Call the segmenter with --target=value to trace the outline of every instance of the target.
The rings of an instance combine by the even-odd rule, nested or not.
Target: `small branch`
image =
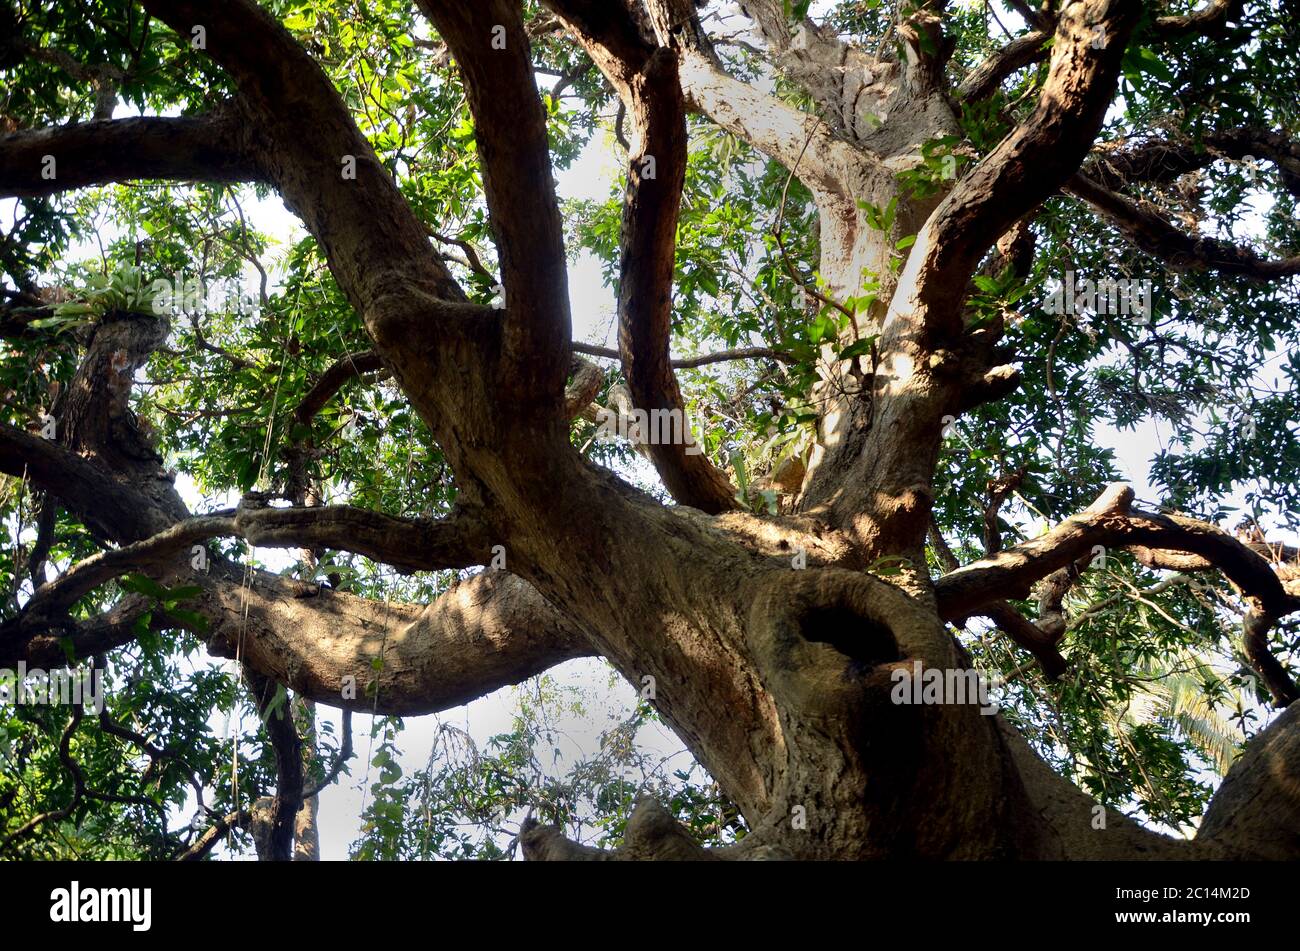
[[[80,768],[71,755],[70,748],[71,740],[83,717],[83,710],[81,704],[73,704],[71,710],[71,718],[62,733],[58,749],[58,757],[65,770],[73,777],[74,785],[73,797],[67,805],[61,808],[40,813],[25,823],[0,843],[0,853],[7,851],[13,844],[35,832],[40,826],[48,822],[58,822],[70,817],[87,793],[84,776]]]
[[[198,861],[204,859],[233,829],[247,829],[253,822],[253,813],[248,810],[238,810],[220,818],[210,827],[187,849],[176,857],[176,861]]]
[[[302,794],[303,799],[311,799],[318,795],[336,781],[347,763],[354,755],[352,725],[352,711],[345,709],[342,713],[342,743],[330,768],[320,782],[305,789]]]
[[[478,252],[470,242],[464,239],[445,235],[428,226],[428,234],[440,243],[453,245],[461,249],[471,270],[480,276],[492,286],[497,286],[499,282],[496,276],[484,266]]]
[[[786,351],[765,347],[749,347],[729,349],[699,356],[673,359],[668,362],[675,369],[691,369],[722,362],[738,360],[769,359],[788,364],[796,362],[794,355]],[[574,341],[570,346],[575,353],[618,360],[619,354],[617,350]]]
[[[1197,556],[1220,570],[1244,596],[1249,607],[1243,647],[1281,706],[1291,701],[1295,687],[1275,659],[1265,659],[1267,640],[1265,634],[1276,618],[1300,610],[1300,598],[1291,594],[1265,558],[1216,526],[1183,516],[1147,512],[1131,509],[1132,489],[1115,483],[1083,512],[1064,521],[1044,535],[965,566],[940,578],[935,585],[941,616],[949,621],[985,611],[988,605],[1007,598],[1024,598],[1034,582],[1082,561],[1086,563],[1097,548],[1130,548],[1136,551],[1181,552]],[[1050,609],[1054,595],[1050,585],[1045,595]]]
[[[384,368],[382,358],[372,350],[364,350],[345,355],[333,363],[316,381],[293,413],[294,422],[303,425],[307,425],[347,382]]]

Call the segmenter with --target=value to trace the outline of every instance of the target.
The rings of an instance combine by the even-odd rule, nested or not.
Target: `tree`
[[[255,828],[261,855],[287,858],[299,809],[351,754],[350,737],[307,769],[287,690],[302,701],[399,717],[443,710],[580,656],[601,656],[640,690],[744,817],[740,835],[708,850],[654,798],[641,798],[612,852],[574,843],[556,826],[527,821],[519,839],[528,858],[1294,858],[1300,854],[1300,731],[1295,674],[1296,551],[1268,541],[1259,521],[1289,514],[1300,456],[1292,429],[1300,146],[1295,139],[1296,21],[1268,4],[1006,3],[1005,12],[933,2],[810,4],[746,0],[740,9],[675,0],[375,4],[124,0],[59,11],[9,10],[0,193],[22,202],[3,244],[6,420],[0,427],[0,468],[18,481],[5,509],[19,543],[9,555],[0,666],[146,665],[159,685],[196,646],[240,663],[267,741],[244,789],[276,793],[221,815],[184,847],[200,857],[234,826]],[[201,720],[229,686],[201,680],[165,749],[121,722],[121,699],[90,735],[77,714],[25,714],[14,756],[41,759],[47,810],[6,828],[6,850],[67,819],[109,822],[114,808],[154,810],[219,767]],[[238,205],[239,185],[276,192],[311,234],[288,251],[284,286],[258,292],[259,320],[186,304],[187,287],[157,275],[235,276],[263,250]],[[612,113],[628,168],[622,196],[561,211],[553,176]],[[617,290],[618,353],[571,341],[566,248],[600,255]],[[1185,427],[1154,465],[1164,505],[1139,505],[1094,423],[1124,428],[1157,417]],[[59,265],[61,253],[104,212],[146,233],[105,250],[100,273]],[[629,452],[596,436],[632,434],[667,494],[637,488],[610,466]],[[976,666],[1007,676],[1005,713],[951,695]],[[1238,755],[1224,705],[1257,719],[1255,687],[1278,714]],[[250,546],[298,549],[310,581],[255,567]],[[237,506],[190,512],[169,463]],[[1200,768],[1228,770],[1191,840],[1149,829],[1195,823],[1209,793]],[[130,794],[132,746],[168,782]],[[1239,532],[1218,527],[1242,486],[1254,513]],[[1240,209],[1261,195],[1273,201],[1252,224]],[[674,360],[673,342],[722,350]],[[404,581],[356,567],[372,563],[413,574]],[[126,712],[161,717],[158,697]],[[112,119],[119,97],[142,114]],[[1284,383],[1259,383],[1278,358]],[[618,358],[619,379],[592,362]]]

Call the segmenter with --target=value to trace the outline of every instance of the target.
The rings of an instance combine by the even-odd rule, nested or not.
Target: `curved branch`
[[[636,406],[650,413],[652,418],[664,413],[681,424],[674,433],[652,433],[648,453],[670,494],[679,502],[713,514],[737,507],[735,493],[727,478],[709,459],[690,432],[681,392],[670,362],[673,282],[677,218],[680,208],[687,158],[685,117],[674,53],[664,48],[655,51],[628,84],[627,105],[633,133],[622,227],[619,294],[619,350],[628,386]]]
[[[1300,606],[1300,600],[1288,594],[1265,558],[1216,526],[1186,517],[1145,512],[1131,508],[1132,488],[1118,483],[1109,486],[1086,510],[1067,519],[1043,535],[964,566],[940,578],[935,585],[941,614],[946,620],[966,616],[986,602],[1004,597],[1023,598],[1035,582],[1091,553],[1093,546],[1171,550],[1200,555],[1221,569],[1230,580],[1249,595],[1258,597],[1267,608],[1286,614]]]
[[[1096,547],[1137,549],[1140,558],[1144,549],[1193,553],[1220,570],[1241,591],[1249,606],[1242,643],[1248,657],[1264,679],[1279,706],[1285,706],[1300,695],[1295,683],[1268,651],[1266,633],[1276,618],[1300,610],[1300,598],[1290,594],[1267,560],[1251,548],[1215,526],[1183,516],[1145,512],[1131,508],[1132,489],[1114,483],[1085,511],[1060,523],[1044,535],[965,566],[940,578],[934,585],[940,613],[948,621],[987,611],[987,606],[1002,599],[1027,597],[1033,583],[1090,556]]]
[[[931,336],[960,333],[960,301],[965,296],[967,282],[979,259],[1009,227],[1051,195],[1079,166],[1098,130],[1115,90],[1126,40],[1138,17],[1140,5],[1132,0],[1086,0],[1067,7],[1060,17],[1054,39],[1049,73],[1033,113],[964,177],[931,215],[919,233],[900,280],[900,292],[889,308],[895,321],[915,312],[935,314],[938,325],[928,328]],[[912,299],[911,287],[920,287],[919,300]]]
[[[1065,187],[1066,191],[1084,200],[1111,222],[1136,246],[1176,271],[1211,270],[1262,280],[1273,280],[1300,274],[1300,255],[1281,259],[1264,259],[1252,249],[1210,237],[1192,236],[1171,224],[1153,205],[1142,204],[1103,187],[1079,174],[1071,178]]]
[[[235,519],[228,517],[197,517],[178,523],[150,538],[91,556],[74,565],[57,578],[38,589],[24,607],[21,619],[26,626],[61,615],[69,610],[75,602],[98,586],[132,571],[159,568],[178,553],[192,545],[220,535],[236,534]]]
[[[303,799],[309,799],[314,798],[335,782],[350,759],[354,757],[352,723],[352,710],[344,709],[341,716],[342,724],[342,741],[334,760],[330,768],[320,782],[314,784],[303,791]]]
[[[1006,600],[990,602],[981,609],[981,613],[995,624],[1019,646],[1035,657],[1046,677],[1051,680],[1057,679],[1067,670],[1067,663],[1057,648],[1059,638],[1053,636],[1025,617]]]
[[[735,492],[725,475],[709,460],[691,434],[680,389],[670,359],[676,231],[687,165],[687,135],[677,53],[642,40],[627,17],[609,16],[597,22],[588,4],[556,1],[553,5],[618,92],[631,126],[627,184],[622,217],[618,304],[619,324],[619,353],[633,402],[654,419],[673,419],[669,434],[653,431],[646,450],[670,494],[680,502],[713,514],[737,507]]]
[[[109,651],[134,641],[140,636],[142,622],[151,632],[177,626],[169,623],[165,612],[157,610],[154,599],[133,595],[122,599],[103,614],[88,620],[78,620],[65,616],[28,623],[28,615],[22,614],[0,625],[0,666],[12,668],[22,660],[29,665],[50,668],[66,665],[70,657],[80,659]]]
[[[347,354],[335,361],[317,380],[294,411],[293,418],[296,423],[305,425],[350,381],[384,368],[382,358],[371,349]]]
[[[1046,58],[1050,51],[1051,33],[1046,30],[1036,30],[1016,38],[975,67],[961,83],[957,90],[957,97],[968,102],[979,101],[991,95],[1008,76],[1020,69]]]

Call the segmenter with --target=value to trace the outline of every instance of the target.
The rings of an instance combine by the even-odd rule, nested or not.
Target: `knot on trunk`
[[[747,634],[765,684],[783,706],[807,715],[842,717],[846,712],[888,698],[894,670],[915,660],[946,666],[951,665],[951,645],[934,613],[897,588],[870,575],[836,569],[773,572],[762,577],[752,601]]]

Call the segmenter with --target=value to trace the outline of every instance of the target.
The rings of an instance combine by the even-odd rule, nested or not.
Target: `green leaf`
[[[132,573],[122,576],[119,580],[119,585],[126,590],[152,597],[159,601],[165,600],[168,596],[168,589],[145,575]]]
[[[847,346],[840,350],[838,356],[840,360],[849,360],[857,357],[870,355],[875,342],[878,338],[878,334],[855,340]]]

